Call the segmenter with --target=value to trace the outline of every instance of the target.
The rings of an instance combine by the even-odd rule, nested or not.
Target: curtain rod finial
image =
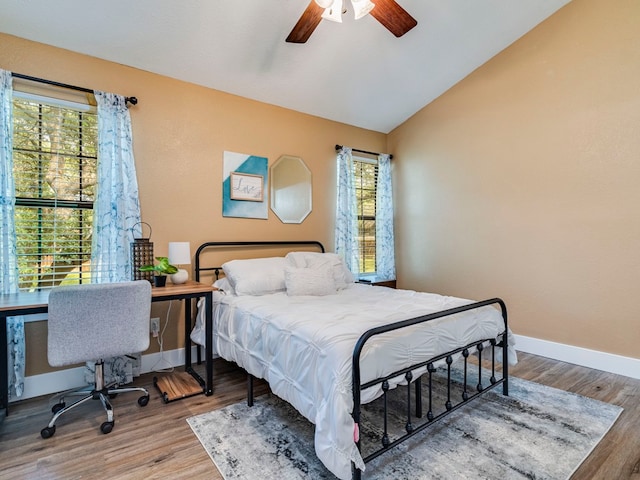
[[[130,103],[133,105],[137,105],[138,101],[137,97],[125,97],[125,103]]]

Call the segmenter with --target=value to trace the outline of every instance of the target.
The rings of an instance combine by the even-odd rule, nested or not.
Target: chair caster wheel
[[[45,439],[52,437],[55,433],[56,429],[55,425],[51,427],[46,427],[41,430],[41,436],[44,440]]]
[[[149,397],[150,396],[146,395],[138,398],[138,402],[139,406],[143,407],[147,405],[149,401]]]
[[[65,408],[66,405],[65,402],[60,402],[52,407],[51,410],[54,414]]]
[[[106,422],[102,423],[100,429],[103,434],[107,434],[111,432],[113,428],[114,424],[114,422],[112,421],[110,422]]]

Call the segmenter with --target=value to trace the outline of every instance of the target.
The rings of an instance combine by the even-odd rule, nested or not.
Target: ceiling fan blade
[[[286,39],[286,42],[293,43],[305,43],[309,38],[322,19],[322,14],[324,10],[313,0],[311,0],[306,9]]]
[[[370,0],[375,4],[375,8],[369,13],[392,33],[397,37],[400,37],[417,25],[417,21],[394,0]]]

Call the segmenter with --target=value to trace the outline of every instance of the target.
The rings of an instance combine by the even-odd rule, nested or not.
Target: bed
[[[211,273],[217,289],[213,301],[213,348],[219,356],[240,366],[249,373],[248,402],[253,403],[252,377],[266,379],[273,393],[290,403],[315,426],[315,450],[318,457],[331,472],[341,479],[360,478],[368,462],[472,400],[502,384],[503,395],[508,395],[508,365],[517,362],[512,337],[508,328],[506,305],[498,298],[479,302],[427,293],[372,286],[355,282],[338,255],[327,252],[319,242],[206,242],[196,251],[196,281]],[[364,456],[361,451],[361,406],[377,399],[385,399],[379,445]],[[386,395],[406,388],[406,422],[400,435],[387,425]],[[438,367],[447,371],[447,398],[440,410],[432,404],[431,386]],[[226,250],[237,256],[246,249],[258,249],[257,258],[243,258],[226,261],[218,266],[208,266],[204,261],[207,252]],[[451,367],[458,359],[463,363],[462,386],[453,384]],[[197,319],[192,338],[197,343],[204,344],[202,319]],[[265,256],[263,247],[283,247],[289,251],[283,255]],[[423,378],[429,387],[427,395],[423,395]],[[463,389],[458,393],[452,393],[454,387]],[[467,378],[474,376],[472,388]]]

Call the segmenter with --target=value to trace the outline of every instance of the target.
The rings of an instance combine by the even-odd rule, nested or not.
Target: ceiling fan
[[[417,21],[394,0],[351,0],[356,20],[369,13],[394,35],[399,38],[417,25]],[[291,43],[305,43],[309,38],[322,19],[341,22],[341,15],[347,11],[343,7],[343,0],[311,0],[309,4],[285,41]]]

